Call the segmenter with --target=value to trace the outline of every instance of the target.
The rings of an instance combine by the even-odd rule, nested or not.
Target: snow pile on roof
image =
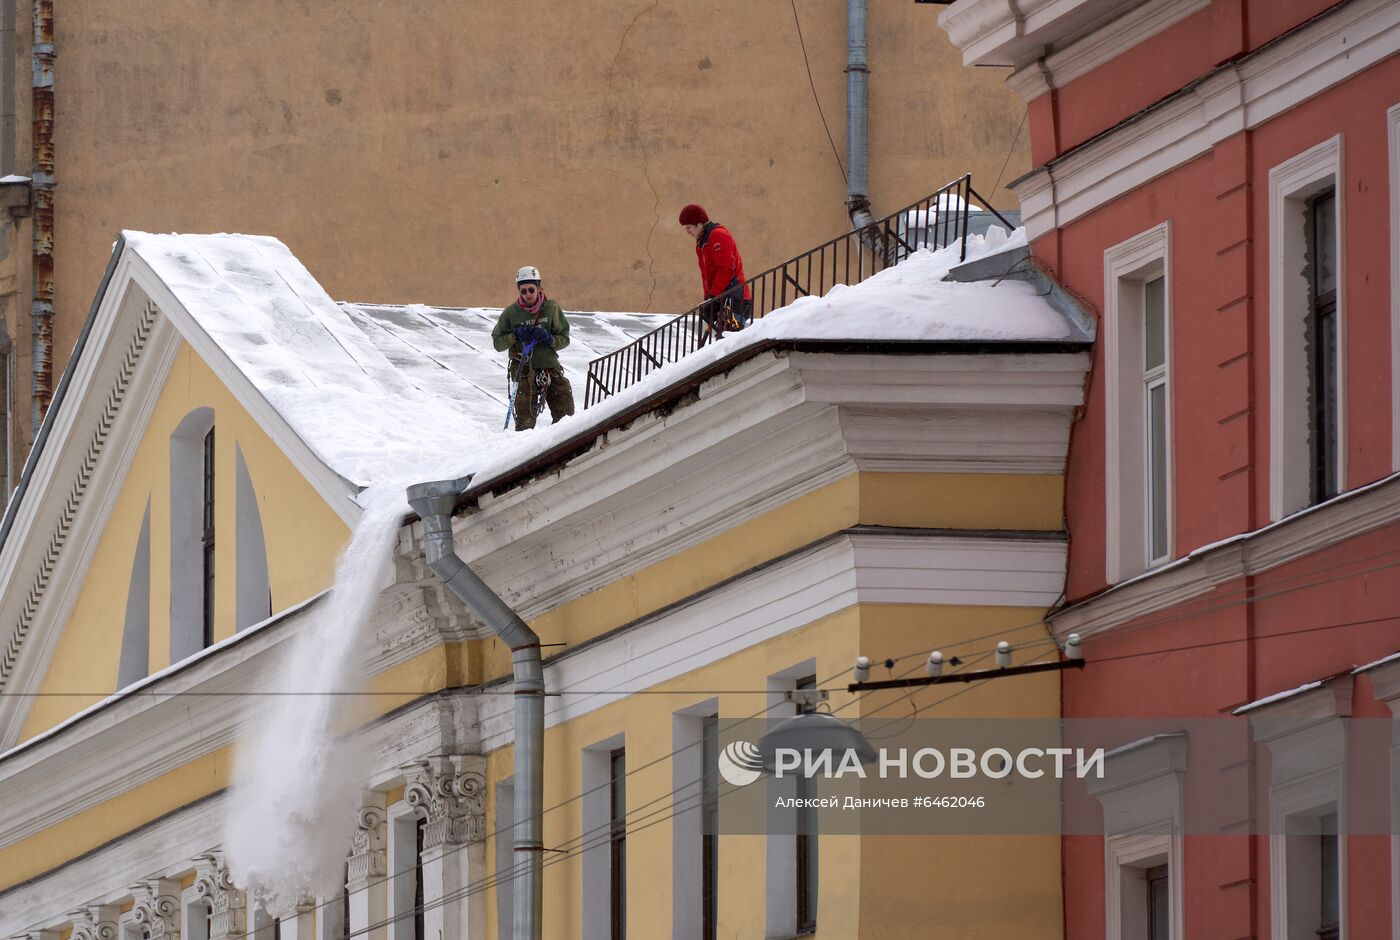
[[[960,260],[957,245],[936,251],[924,250],[854,286],[837,285],[822,297],[803,297],[734,337],[740,343],[754,344],[767,339],[879,341],[1063,341],[1080,338],[1071,323],[1044,301],[1031,283],[1014,280],[992,283],[964,283],[941,280]],[[985,237],[969,237],[968,262],[1026,245],[1023,228],[1009,237],[999,228],[992,228]]]
[[[1084,340],[1079,330],[1024,281],[961,283],[942,280],[949,270],[963,262],[957,244],[937,251],[924,250],[854,286],[836,285],[823,297],[805,297],[736,332],[652,373],[639,382],[565,421],[508,436],[498,447],[467,455],[439,479],[474,474],[473,485],[488,482],[590,427],[598,427],[672,384],[677,384],[736,352],[771,340],[975,342],[1059,342]],[[1027,242],[1023,228],[1010,234],[994,226],[983,236],[968,236],[967,262],[1006,253],[1010,260]]]
[[[854,286],[836,286],[823,297],[806,297],[650,375],[632,387],[558,424],[523,433],[503,430],[506,390],[503,355],[493,349],[489,335],[499,310],[335,303],[284,245],[274,238],[234,235],[155,235],[127,232],[127,244],[156,272],[199,326],[324,462],[348,481],[365,486],[476,474],[478,483],[501,474],[726,357],[767,341],[1051,342],[1081,339],[1075,327],[1023,281],[960,283],[942,279],[960,260],[958,246],[923,252]],[[581,405],[588,361],[618,348],[668,319],[663,315],[570,313],[572,344],[560,353]],[[993,228],[984,236],[969,236],[967,261],[1025,246],[1025,234]]]
[[[335,302],[282,243],[275,238],[237,235],[155,235],[126,231],[126,241],[172,291],[182,307],[330,469],[354,484],[364,486],[399,477],[431,454],[472,453],[500,432],[505,415],[506,383],[502,355],[493,350],[489,334],[500,309],[449,310],[420,307],[357,306]],[[589,360],[615,349],[664,321],[659,315],[570,315],[576,339],[560,356],[573,375],[584,373]]]

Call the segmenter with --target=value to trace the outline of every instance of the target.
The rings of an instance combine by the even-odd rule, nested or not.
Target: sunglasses
[[[526,286],[518,288],[521,295],[534,295],[539,290],[533,286]]]

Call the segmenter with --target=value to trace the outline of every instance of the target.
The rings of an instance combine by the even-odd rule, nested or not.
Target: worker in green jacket
[[[517,270],[516,283],[519,294],[516,301],[503,310],[492,332],[494,346],[497,351],[509,350],[509,367],[512,387],[515,391],[513,406],[516,431],[534,428],[538,403],[542,399],[548,406],[554,423],[575,412],[572,388],[561,367],[557,352],[569,344],[569,324],[559,304],[544,295],[539,269],[528,265]]]

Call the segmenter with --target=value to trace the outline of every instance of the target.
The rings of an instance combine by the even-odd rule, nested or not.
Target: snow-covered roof
[[[503,430],[507,396],[503,354],[495,352],[489,334],[501,309],[337,304],[279,239],[264,236],[125,233],[126,244],[155,271],[188,313],[326,465],[350,483],[365,487],[394,477],[430,454],[467,453],[492,446],[486,442]],[[570,313],[572,343],[559,353],[564,367],[576,377],[585,373],[589,360],[618,348],[667,319],[656,314]]]
[[[962,261],[957,247],[921,252],[857,285],[833,287],[825,296],[804,298],[646,377],[643,381],[563,422],[522,434],[504,430],[506,387],[504,356],[494,350],[489,335],[500,308],[445,308],[335,302],[281,241],[271,237],[236,235],[156,235],[127,231],[125,243],[149,265],[198,325],[325,464],[350,483],[367,486],[476,474],[476,483],[500,476],[570,439],[596,430],[651,396],[749,350],[776,342],[939,343],[1084,343],[1085,331],[1048,302],[1037,284],[997,277],[971,284],[944,279]],[[572,343],[559,354],[581,404],[589,360],[617,349],[670,318],[666,314],[570,313]],[[969,236],[967,261],[987,261],[1004,252],[1009,264],[1025,246],[1024,233],[991,229],[986,236]]]

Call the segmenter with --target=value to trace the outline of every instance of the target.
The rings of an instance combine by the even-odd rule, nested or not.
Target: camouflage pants
[[[547,377],[547,384],[544,390],[544,397],[553,421],[557,422],[564,416],[574,414],[574,401],[571,386],[562,369],[535,369],[526,366],[523,379],[518,386],[514,405],[515,431],[533,428],[536,423],[534,400],[536,387],[542,378]]]

